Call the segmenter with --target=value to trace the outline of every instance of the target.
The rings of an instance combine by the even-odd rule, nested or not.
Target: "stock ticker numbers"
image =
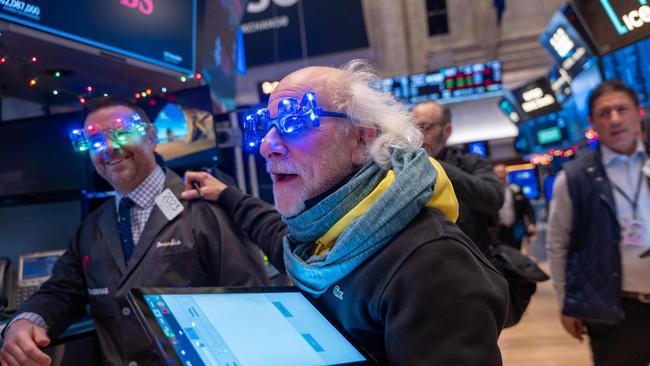
[[[23,1],[17,0],[0,0],[0,4],[3,10],[27,17],[36,19],[40,19],[40,7]]]
[[[435,100],[442,103],[451,103],[491,96],[489,94],[500,95],[502,87],[502,76],[501,63],[497,61],[492,61],[482,64],[476,64],[445,68],[433,72],[399,76],[383,79],[380,86],[382,90],[391,92],[399,100],[410,106],[426,100]]]

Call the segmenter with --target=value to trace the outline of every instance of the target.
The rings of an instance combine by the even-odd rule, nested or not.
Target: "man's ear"
[[[152,125],[146,129],[146,133],[145,137],[149,143],[151,143],[155,146],[157,143],[157,129]]]
[[[355,140],[355,148],[351,159],[353,164],[358,166],[362,166],[366,162],[368,155],[368,151],[370,143],[377,137],[378,133],[377,128],[373,127],[360,126],[355,128],[353,136]]]

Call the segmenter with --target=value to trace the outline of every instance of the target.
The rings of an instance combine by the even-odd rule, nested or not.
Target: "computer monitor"
[[[214,166],[217,160],[216,132],[214,126],[212,103],[208,86],[201,86],[149,98],[138,103],[156,127],[158,143],[156,147],[156,152],[161,155],[168,167],[180,171],[187,169],[198,169]]]
[[[507,172],[508,181],[515,184],[519,185],[522,189],[527,198],[536,198],[540,196],[540,189],[537,174],[535,168],[531,168],[527,169],[519,169],[513,170],[507,169],[508,173]]]

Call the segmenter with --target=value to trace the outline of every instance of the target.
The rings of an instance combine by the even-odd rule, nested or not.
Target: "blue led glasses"
[[[346,114],[342,113],[325,111],[318,107],[316,101],[316,94],[312,92],[304,93],[303,99],[299,102],[296,98],[285,98],[279,101],[277,117],[272,119],[267,108],[262,108],[246,116],[244,122],[244,139],[247,148],[251,150],[257,147],[270,129],[275,126],[280,134],[284,135],[297,133],[302,130],[311,126],[318,128],[320,124],[320,117],[324,117],[349,118]]]
[[[123,146],[130,143],[129,136],[144,136],[146,133],[146,124],[140,117],[137,113],[127,118],[119,118],[113,121],[111,128],[104,131],[97,125],[90,123],[83,129],[74,129],[68,135],[75,151],[80,152],[92,151],[96,154],[105,150],[107,145],[107,137],[114,143],[119,146]]]

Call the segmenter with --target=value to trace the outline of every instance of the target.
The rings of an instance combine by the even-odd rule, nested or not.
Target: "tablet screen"
[[[142,295],[146,303],[183,365],[331,365],[362,362],[367,359],[331,325],[300,292],[269,292],[263,293],[170,294]]]

